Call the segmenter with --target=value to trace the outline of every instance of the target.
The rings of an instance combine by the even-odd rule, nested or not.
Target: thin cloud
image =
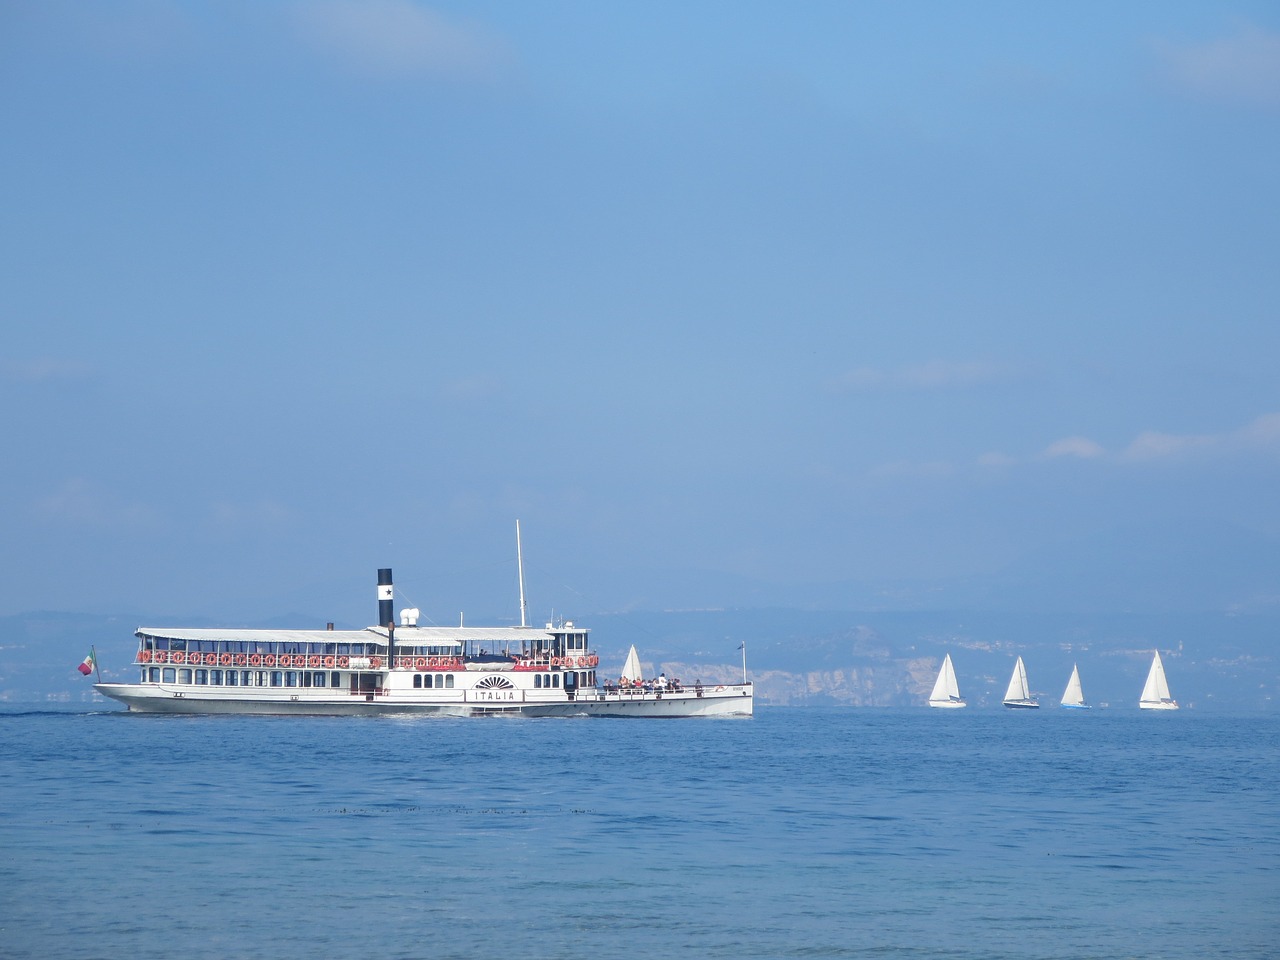
[[[886,370],[870,367],[859,367],[839,378],[835,385],[840,392],[860,392],[886,389],[899,390],[942,390],[963,388],[995,382],[1006,378],[1006,372],[994,364],[979,362],[931,361],[927,363]]]
[[[1100,444],[1085,436],[1070,436],[1052,442],[1035,457],[1019,458],[999,452],[986,452],[973,461],[978,467],[990,469],[1004,468],[1038,459],[1044,461],[1067,459],[1095,460],[1109,462],[1152,463],[1185,459],[1193,456],[1222,458],[1250,453],[1280,452],[1280,412],[1262,415],[1244,426],[1217,434],[1181,434],[1150,430],[1141,432],[1117,453],[1110,453]]]
[[[117,530],[122,529],[148,529],[157,526],[159,519],[154,510],[143,504],[125,502],[108,492],[98,489],[83,478],[76,478],[64,482],[37,500],[33,506],[34,516],[47,523],[77,528]]]
[[[1280,35],[1248,25],[1235,35],[1196,45],[1161,44],[1159,50],[1171,77],[1176,84],[1196,96],[1212,100],[1254,103],[1270,106],[1280,106]]]
[[[917,461],[901,460],[882,464],[873,468],[869,473],[873,478],[883,480],[913,480],[952,477],[956,471],[955,465],[946,461]]]
[[[1267,413],[1239,428],[1218,434],[1178,434],[1150,431],[1139,434],[1120,456],[1129,461],[1152,461],[1196,455],[1227,456],[1253,452],[1280,451],[1280,413]]]
[[[980,467],[993,468],[1000,468],[1012,466],[1018,463],[1017,458],[999,451],[990,451],[979,456],[976,462]]]
[[[91,373],[90,365],[75,359],[48,357],[21,360],[0,360],[0,381],[31,384],[36,383],[64,382],[84,379]]]
[[[1049,459],[1063,457],[1071,457],[1083,459],[1093,459],[1105,455],[1105,449],[1099,444],[1089,438],[1078,436],[1074,436],[1058,440],[1050,444],[1043,452],[1042,456]]]
[[[220,501],[211,505],[207,519],[209,526],[224,534],[228,532],[258,531],[264,529],[277,529],[288,525],[294,518],[292,509],[274,500],[267,499],[250,503],[240,503],[228,501]]]
[[[1280,412],[1262,415],[1236,432],[1233,436],[1236,442],[1247,448],[1259,448],[1280,449]]]
[[[1152,431],[1140,433],[1121,454],[1123,459],[1134,461],[1144,461],[1171,458],[1186,454],[1193,451],[1206,449],[1220,444],[1218,438],[1207,435],[1181,435]]]
[[[296,23],[304,39],[358,73],[376,77],[427,75],[458,81],[486,81],[495,79],[509,59],[506,45],[477,25],[458,20],[406,0],[327,0],[298,4],[294,9]]]

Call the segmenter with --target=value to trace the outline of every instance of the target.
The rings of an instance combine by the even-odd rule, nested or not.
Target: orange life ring
[[[185,652],[179,651],[171,653],[171,659],[174,664],[184,664],[187,658]]]
[[[324,659],[323,664],[326,668],[330,668],[334,667],[335,663],[335,658],[332,656],[326,656]]]
[[[247,661],[246,655],[242,653],[239,653],[234,655],[233,661],[235,666],[244,666]]]
[[[137,657],[138,662],[145,663],[150,662],[151,656],[150,652],[145,650],[140,650]]]
[[[281,667],[289,667],[292,663],[292,655],[288,654],[283,654],[278,656],[277,664]]]
[[[427,669],[427,659],[423,657],[418,657],[415,662],[415,666],[417,670],[423,670]]]
[[[598,666],[599,662],[599,658],[598,655],[592,655],[588,657],[589,666],[594,667]]]
[[[577,658],[577,666],[581,668],[587,666],[587,659],[584,655]]]
[[[276,666],[277,660],[276,655],[272,654],[267,654],[263,656],[263,665],[266,667],[272,667]]]
[[[220,665],[227,666],[232,664],[232,655],[229,653],[224,653],[219,656]]]
[[[262,656],[256,653],[249,656],[249,665],[256,667],[262,665]]]
[[[337,666],[344,669],[349,667],[349,658],[345,656],[340,656],[337,660]]]
[[[382,665],[382,661],[380,657],[375,656],[370,659],[370,665],[372,669],[380,669]]]
[[[207,665],[217,665],[217,655],[212,653],[208,653],[204,655],[204,663]]]
[[[158,650],[153,653],[153,661],[156,663],[163,663],[167,661],[167,652]]]
[[[312,655],[307,658],[309,667],[316,668],[323,666],[323,657],[319,655]]]

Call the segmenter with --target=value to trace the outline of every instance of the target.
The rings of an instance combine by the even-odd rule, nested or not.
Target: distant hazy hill
[[[746,644],[747,666],[762,704],[795,705],[905,706],[923,704],[943,654],[951,652],[963,694],[974,707],[999,705],[1016,655],[1024,656],[1033,690],[1045,706],[1056,705],[1074,662],[1079,664],[1086,697],[1094,704],[1134,709],[1154,648],[1162,651],[1174,696],[1189,708],[1223,710],[1268,711],[1280,703],[1280,664],[1276,652],[1280,615],[1054,615],[917,612],[819,612],[787,609],[607,613],[578,620],[592,630],[593,645],[602,656],[601,676],[617,676],[629,646],[635,644],[648,673],[719,683],[742,678],[741,644]],[[132,678],[133,630],[140,624],[212,625],[186,617],[34,613],[0,618],[0,698],[10,701],[93,700],[90,681],[75,670],[93,644],[105,679]],[[241,626],[270,627],[320,626],[313,616],[286,615]]]
[[[1040,615],[1009,613],[745,611],[623,613],[592,618],[593,640],[602,653],[602,669],[619,670],[628,645],[634,642],[646,666],[688,679],[730,679],[741,676],[739,643],[746,642],[748,669],[762,703],[903,706],[923,703],[945,652],[951,652],[963,694],[972,705],[998,705],[1003,697],[1016,656],[1023,655],[1033,691],[1045,705],[1057,705],[1073,664],[1078,662],[1086,696],[1092,703],[1134,708],[1155,648],[1162,652],[1174,694],[1184,705],[1217,709],[1267,710],[1280,703],[1280,663],[1276,654],[1280,615]]]

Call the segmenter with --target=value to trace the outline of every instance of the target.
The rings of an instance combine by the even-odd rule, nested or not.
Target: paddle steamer
[[[391,569],[378,570],[379,625],[359,630],[279,630],[139,628],[135,664],[139,672],[137,683],[97,683],[94,689],[138,712],[197,714],[280,714],[347,715],[412,713],[451,716],[578,716],[655,717],[752,716],[752,683],[682,685],[669,682],[618,685],[601,681],[599,656],[590,646],[589,631],[568,620],[532,626],[480,627],[421,626],[417,609],[402,609],[396,625]],[[522,583],[521,610],[525,621]]]

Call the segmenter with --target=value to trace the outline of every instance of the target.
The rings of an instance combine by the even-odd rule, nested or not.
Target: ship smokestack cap
[[[378,626],[394,626],[394,592],[391,568],[379,568],[377,574]]]

